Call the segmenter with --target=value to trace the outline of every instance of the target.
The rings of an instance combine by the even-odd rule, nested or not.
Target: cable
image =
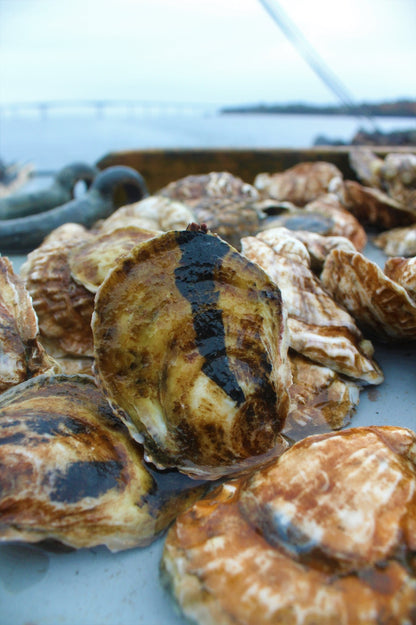
[[[278,26],[295,47],[314,72],[335,95],[341,103],[349,109],[355,112],[358,107],[346,88],[335,74],[324,62],[319,56],[301,32],[285,13],[276,0],[259,0],[263,7],[269,14]],[[353,113],[359,118],[365,117],[370,123],[375,131],[379,130],[374,120],[366,114]]]

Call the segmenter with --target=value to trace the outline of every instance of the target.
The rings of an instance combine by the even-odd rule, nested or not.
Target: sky
[[[260,0],[0,0],[0,103],[69,100],[110,99],[232,104],[306,102],[316,104],[340,103],[332,90],[318,77],[267,11]],[[296,26],[318,56],[337,78],[355,102],[374,102],[416,97],[416,0],[275,0],[279,7]]]

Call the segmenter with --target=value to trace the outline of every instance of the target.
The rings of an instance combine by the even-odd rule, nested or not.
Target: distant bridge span
[[[46,100],[30,102],[16,102],[0,104],[0,113],[6,114],[10,116],[25,114],[38,114],[42,118],[46,118],[51,113],[59,113],[74,114],[86,113],[101,117],[107,112],[116,112],[129,115],[146,115],[167,114],[194,115],[218,112],[224,105],[212,103],[204,103],[164,101],[131,100],[125,99],[83,99],[78,100]]]

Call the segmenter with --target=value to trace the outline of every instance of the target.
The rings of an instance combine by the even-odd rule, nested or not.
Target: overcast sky
[[[186,102],[239,103],[304,101],[314,103],[336,103],[336,96],[315,74],[258,0],[0,0],[0,102],[99,98]],[[357,102],[409,98],[416,99],[416,0],[278,0],[279,5]]]

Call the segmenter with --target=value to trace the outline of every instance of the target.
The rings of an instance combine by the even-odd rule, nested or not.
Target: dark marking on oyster
[[[78,461],[74,462],[68,466],[66,472],[59,471],[55,471],[53,475],[54,486],[50,496],[51,500],[63,503],[75,503],[87,497],[98,497],[111,489],[115,488],[120,490],[120,479],[123,468],[122,463],[114,460],[106,461]],[[48,473],[45,478],[48,479]]]
[[[205,361],[202,367],[203,372],[219,386],[240,406],[246,399],[234,373],[230,369],[225,343],[225,331],[222,316],[222,311],[218,308],[219,292],[215,285],[214,275],[217,268],[221,265],[223,257],[229,252],[229,246],[216,237],[206,237],[203,231],[190,230],[178,232],[176,236],[182,253],[180,264],[175,270],[175,280],[178,290],[191,304],[194,328],[196,333],[195,342],[199,352]]]

